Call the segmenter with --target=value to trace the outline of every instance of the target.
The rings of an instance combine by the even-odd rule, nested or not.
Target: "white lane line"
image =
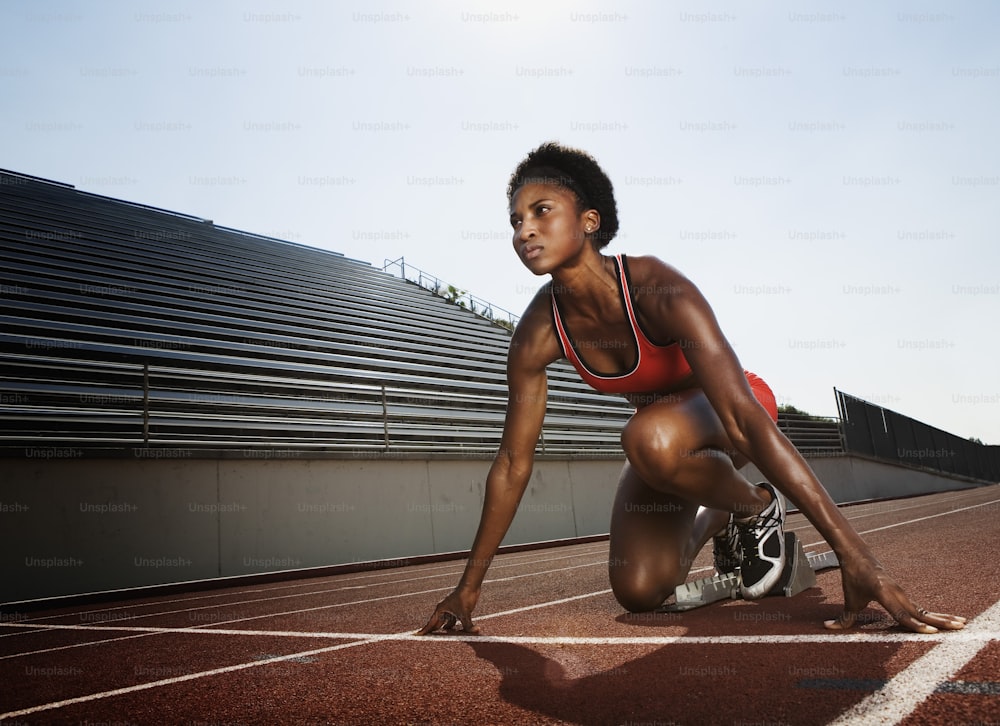
[[[574,601],[602,595],[610,594],[612,592],[611,588],[602,590],[543,603],[542,604],[525,606],[508,610],[477,616],[476,621],[484,620],[528,611],[540,608],[558,605]]]
[[[433,589],[380,598],[329,605],[265,615],[234,619],[208,624],[202,627],[209,627],[271,617],[275,617],[337,607],[342,607],[355,604],[363,604],[379,600],[426,594],[450,589],[447,587]],[[1000,499],[993,499],[988,501],[939,513],[859,532],[861,535],[892,528],[972,509],[996,503],[1000,503]],[[565,569],[574,569],[578,567],[595,566],[606,562],[600,561],[585,565],[514,576],[492,580],[488,580],[485,584],[533,576],[539,574],[547,574]],[[0,657],[0,660],[15,657],[54,650],[59,650],[92,645],[92,643],[82,643],[27,653],[9,655]],[[536,606],[529,606],[525,608],[516,609],[509,612],[519,612],[540,607],[547,607],[550,603],[542,603]],[[606,594],[608,590],[604,590],[580,596],[580,598]],[[813,547],[827,544],[824,540],[812,543],[805,544],[804,547]],[[181,610],[172,612],[185,612],[198,609],[208,609],[212,606],[207,606],[203,608],[194,608],[187,610]],[[498,616],[498,614],[480,616],[476,619],[481,619]],[[265,598],[261,600],[281,599],[290,596],[281,596],[276,598]],[[0,622],[0,626],[11,625],[11,623],[4,623]],[[238,602],[228,604],[232,606],[242,604]],[[698,571],[692,571],[693,574]]]
[[[217,626],[268,618],[274,618],[326,609],[330,609],[451,590],[453,586],[449,585],[444,587],[340,603],[219,621],[186,629],[193,632],[204,632]],[[152,634],[168,632],[183,632],[182,628],[141,628],[137,627],[133,630],[144,634],[108,640],[91,641],[11,654],[0,656],[0,660],[23,657],[61,650],[85,647]],[[0,622],[0,627],[22,627],[31,628],[30,632],[54,629],[81,630],[126,630],[126,627],[84,625]],[[606,559],[598,562],[572,566],[550,570],[539,573],[530,573],[487,580],[483,584],[489,584],[525,578],[540,574],[548,574],[602,564],[606,564]],[[542,603],[517,609],[518,612],[558,604],[564,601],[555,601]],[[603,591],[570,598],[577,599],[589,597],[609,591]],[[477,616],[477,619],[495,617],[499,614]],[[284,598],[288,595],[278,598],[266,598],[266,600]]]
[[[889,680],[886,685],[861,701],[832,722],[829,726],[863,726],[874,723],[887,723],[898,724],[916,710],[942,683],[946,682],[978,654],[987,643],[998,638],[1000,626],[1000,603],[999,601],[970,622],[965,629],[951,634],[934,648]],[[952,634],[965,637],[952,638]]]
[[[794,644],[847,643],[901,643],[908,642],[973,643],[983,644],[1000,639],[1000,605],[996,605],[972,621],[966,629],[958,631],[942,631],[932,634],[880,631],[835,633],[831,632],[792,635],[768,634],[697,636],[684,635],[668,636],[531,636],[477,635],[457,631],[426,636],[420,636],[411,631],[395,633],[323,632],[228,629],[205,630],[194,628],[162,628],[150,626],[100,626],[49,625],[44,627],[56,630],[98,630],[180,634],[291,638],[304,639],[329,639],[372,642],[405,641],[429,643],[455,642],[478,642],[547,645],[588,645],[609,646],[632,645],[664,645],[676,643],[712,645],[744,645],[768,643]],[[987,616],[995,610],[992,620]],[[510,613],[496,613],[495,617]]]
[[[850,507],[843,511],[845,518],[851,521],[881,514],[889,515],[908,510],[918,508],[935,507],[953,502],[960,503],[967,501],[970,497],[956,497],[945,500],[938,500],[931,502],[926,501],[893,507],[889,509],[880,509],[869,512],[859,512]],[[983,502],[978,502],[967,506],[939,512],[943,514],[994,503],[1000,500],[993,499]],[[803,520],[802,524],[811,526],[809,522],[799,510],[788,516],[801,516]],[[993,494],[993,492],[984,492],[976,489],[977,494]],[[884,507],[887,503],[883,502],[880,506]]]
[[[130,603],[119,606],[60,613],[33,618],[28,617],[15,621],[23,623],[39,623],[46,620],[79,616],[93,616],[97,613],[112,613],[123,610],[138,610],[144,608],[202,600],[237,597],[253,593],[271,593],[279,590],[308,587],[315,587],[317,582],[248,589],[237,592],[218,593],[166,600],[159,600],[147,603]],[[506,559],[495,562],[491,569],[495,571],[500,569],[538,564],[554,561],[591,556],[600,552],[600,548],[595,550],[521,562],[510,562]],[[452,571],[401,579],[393,579],[383,582],[371,583],[367,586],[395,585],[400,583],[436,577],[455,576],[460,575],[461,569],[455,562],[435,567],[430,566],[414,572],[448,568]],[[216,607],[228,607],[254,601],[238,600],[211,604],[200,607],[131,615],[126,618],[109,618],[114,620],[152,617],[162,615]],[[307,592],[292,593],[280,597],[302,597],[319,594],[327,594],[360,586],[337,587]],[[337,584],[368,578],[364,576],[337,579]],[[387,576],[392,573],[384,572],[371,575],[370,577]],[[502,556],[506,558],[518,556],[519,552]]]
[[[935,518],[973,509],[984,506],[1000,503],[1000,499],[995,499],[989,501],[943,512],[878,527],[858,532],[859,535],[864,535]],[[810,547],[827,544],[825,540],[820,541],[803,545],[803,547]]]
[[[69,624],[36,624],[0,623],[0,626],[33,628],[30,632],[38,633],[48,630],[82,630],[86,631],[101,630],[135,632],[140,634],[111,639],[99,640],[1,656],[0,660],[38,654],[84,646],[108,643],[146,635],[170,633],[197,633],[248,634],[263,635],[273,633],[284,635],[299,633],[299,637],[309,637],[306,632],[231,630],[217,628],[218,623],[205,624],[191,628],[140,626],[75,625]],[[488,614],[476,615],[477,621],[558,605],[573,601],[609,594],[613,591],[606,589],[584,594]],[[689,574],[696,574],[714,569],[710,567],[704,567],[692,570]],[[279,617],[288,613],[279,613],[263,617]],[[370,638],[376,634],[363,634],[357,637]],[[232,620],[224,623],[240,622],[240,620]]]
[[[416,636],[412,630],[399,633],[382,635],[366,634],[358,640],[329,647],[300,652],[263,661],[256,661],[123,688],[111,690],[0,714],[0,720],[16,718],[38,712],[159,687],[196,679],[308,656],[397,639],[418,639],[425,642],[442,642],[442,638],[429,638],[425,636]],[[126,627],[86,626],[62,626],[54,624],[39,625],[33,624],[35,628],[55,629],[120,630]],[[224,632],[206,627],[186,629],[200,634],[213,633],[228,635],[242,635],[245,631]],[[544,607],[564,602],[560,600],[519,608],[517,612]],[[578,599],[603,594],[609,591],[599,591],[570,599]],[[140,629],[146,631],[125,638],[143,637],[154,634],[145,629]],[[482,616],[478,619],[497,617],[505,612]],[[16,623],[0,623],[0,626],[18,627]],[[510,580],[531,575],[521,575],[502,579]],[[175,633],[178,629],[166,628],[166,632]],[[448,588],[440,588],[424,592],[433,592]],[[302,637],[318,637],[310,634]],[[138,628],[129,628],[129,630],[141,630]],[[261,630],[259,634],[270,633]],[[462,634],[454,640],[459,641]],[[572,567],[563,569],[576,569]],[[478,636],[465,636],[474,638]]]
[[[796,644],[897,642],[946,640],[978,645],[970,658],[988,642],[1000,638],[1000,622],[995,614],[978,629],[926,635],[911,633],[835,633],[810,635],[708,636],[611,637],[554,637],[488,636],[459,633],[435,636],[418,636],[409,631],[395,634],[306,633],[286,632],[283,637],[359,639],[351,642],[213,669],[48,703],[0,714],[0,720],[17,718],[39,712],[131,693],[324,653],[388,641],[405,641],[431,643],[483,642],[534,645],[650,645],[663,646],[677,643],[715,645],[774,643]],[[53,629],[122,630],[127,626],[118,627],[54,625],[43,626]],[[247,635],[247,631],[214,631],[191,628],[184,630],[200,634]],[[271,631],[257,631],[251,635],[283,636]],[[149,630],[145,628],[126,628],[130,630]],[[164,629],[171,632],[181,632],[177,629]]]
[[[18,710],[0,714],[0,720],[17,718],[39,712],[63,707],[175,684],[198,679],[291,660],[377,642],[388,639],[386,636],[379,636],[366,640],[347,643],[280,656],[233,665],[135,685],[42,704]]]
[[[110,643],[126,640],[151,636],[158,633],[145,632],[135,635],[129,635],[116,638],[102,638],[102,639],[72,644],[16,653],[0,656],[0,660],[10,659],[47,653]],[[53,629],[53,625],[46,624],[31,632],[36,633],[41,632],[44,630]],[[78,626],[84,629],[98,629],[91,626]]]
[[[989,501],[967,506],[946,511],[900,522],[870,529],[859,534],[867,534],[897,527],[906,524],[910,524],[951,514],[993,504],[1000,504],[1000,499],[994,499]]]
[[[350,602],[305,609],[237,619],[206,624],[197,628],[206,628],[250,620],[281,616],[317,610],[356,604],[363,604],[377,600],[426,594],[449,589],[448,587],[434,589],[368,600]],[[36,651],[0,656],[0,660],[30,655],[93,645],[136,637],[143,637],[143,635],[133,635],[110,640],[82,643],[56,647]],[[861,534],[890,528],[935,517],[975,508],[989,504],[1000,502],[1000,498],[986,502],[928,516],[862,532]],[[501,615],[525,611],[549,606],[553,604],[559,604],[564,601],[559,600],[547,602],[503,612],[478,616],[477,620],[493,618]],[[550,570],[539,573],[532,573],[494,580],[488,580],[485,584],[492,582],[503,581],[528,577],[538,574],[547,574],[561,570]],[[607,594],[609,590],[602,590],[575,597],[579,599]],[[808,547],[826,544],[824,540],[803,546]],[[8,626],[17,625],[20,623],[8,623],[0,622],[0,626]],[[606,563],[602,560],[585,566],[593,566]],[[698,570],[692,570],[692,574],[712,568],[702,568]],[[80,626],[81,628],[96,629],[92,626]],[[232,606],[241,604],[240,602],[228,604]],[[576,569],[574,567],[560,569]],[[270,599],[282,599],[280,598],[266,598]],[[174,612],[185,612],[184,610]]]
[[[892,507],[891,509],[886,509],[887,502],[874,503],[870,506],[878,507],[870,511],[862,512],[853,508],[866,505],[851,505],[844,513],[847,520],[853,522],[862,518],[881,515],[886,515],[917,508],[936,507],[942,504],[957,500],[964,501],[970,497],[955,497],[944,499],[938,499],[934,501],[921,501],[913,504]],[[799,510],[789,516],[801,517],[802,521],[796,523],[790,527],[786,526],[784,531],[797,531],[814,527]]]
[[[683,636],[618,638],[487,636],[458,633],[436,636],[417,636],[411,631],[392,634],[327,634],[286,632],[288,637],[327,638],[343,639],[358,636],[358,640],[333,646],[294,653],[265,660],[239,664],[49,703],[1,714],[0,720],[20,717],[43,711],[164,686],[323,653],[393,640],[417,641],[427,643],[458,642],[466,641],[521,644],[598,645],[667,645],[675,643],[716,645],[770,643],[811,644],[832,642],[845,643],[895,642],[947,640],[979,642],[979,646],[969,657],[973,656],[988,642],[1000,639],[1000,619],[994,614],[982,627],[947,633],[930,634],[900,633],[836,633],[792,636],[770,635],[748,636],[713,636],[701,637]],[[121,630],[127,626],[63,626],[52,624],[39,627],[54,629]],[[248,631],[232,630],[185,629],[200,634],[245,635]],[[544,607],[566,601],[560,600],[493,614],[492,617]],[[599,591],[569,599],[577,599],[604,594],[609,591]],[[274,631],[258,631],[255,635],[276,636]],[[14,623],[0,623],[0,626],[19,627]],[[168,627],[167,632],[179,632]]]
[[[880,513],[892,513],[901,509],[908,509],[923,506],[939,506],[949,502],[973,499],[980,494],[989,495],[993,492],[984,491],[985,488],[975,488],[956,492],[943,492],[936,495],[927,495],[897,499],[874,501],[855,504],[846,504],[840,505],[845,509],[860,516],[867,516]],[[902,502],[910,502],[904,506],[897,506]]]
[[[447,586],[418,591],[377,597],[343,603],[337,603],[269,614],[258,615],[232,619],[210,624],[206,627],[284,616],[337,608],[403,598],[443,591],[450,591],[455,588],[452,584]],[[485,580],[483,585],[515,580],[540,575],[593,566],[606,563],[606,561],[565,567],[542,572],[529,573]],[[542,607],[548,605],[545,603],[537,607]]]
[[[233,609],[250,604],[269,602],[285,599],[296,599],[342,591],[343,587],[313,591],[242,600],[229,603],[222,603],[135,615],[127,617],[115,618],[115,620],[130,621],[160,616],[184,614],[204,610],[216,610],[222,608]],[[393,599],[453,588],[452,584],[433,589],[337,603],[317,607],[281,612],[276,614],[296,613],[329,608],[345,607],[356,604],[364,604],[386,599]],[[563,571],[608,564],[606,560],[529,573],[486,580],[483,584],[489,584],[539,575],[545,575]],[[272,617],[272,615],[264,615],[251,618],[239,618],[219,621],[205,625],[209,627],[214,624],[224,624],[262,617]],[[46,625],[36,620],[19,622],[30,625]],[[422,579],[431,579],[436,576],[410,578],[404,581],[414,581]]]

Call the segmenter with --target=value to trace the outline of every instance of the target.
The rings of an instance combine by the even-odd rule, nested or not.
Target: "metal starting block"
[[[785,532],[786,562],[780,579],[768,595],[781,595],[791,597],[816,584],[815,571],[835,567],[839,565],[836,555],[831,551],[820,554],[806,554],[796,534],[792,532]],[[726,573],[678,585],[674,593],[674,602],[663,605],[655,612],[677,612],[697,608],[720,600],[741,598],[739,573]]]

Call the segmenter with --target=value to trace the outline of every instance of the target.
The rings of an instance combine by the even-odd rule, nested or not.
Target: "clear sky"
[[[603,164],[615,183],[622,227],[608,251],[656,255],[680,268],[703,289],[745,366],[768,379],[782,402],[823,415],[835,415],[834,387],[965,437],[1000,445],[1000,242],[1000,4],[992,2],[555,2],[267,2],[44,2],[5,0],[0,5],[0,167],[72,184],[82,190],[202,216],[223,225],[339,252],[378,266],[397,257],[515,313],[522,310],[541,281],[524,270],[511,250],[505,194],[508,175],[528,150],[549,139],[585,148]]]

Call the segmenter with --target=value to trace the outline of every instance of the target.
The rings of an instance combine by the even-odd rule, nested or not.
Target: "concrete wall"
[[[210,578],[468,550],[478,523],[489,460],[144,460],[7,460],[0,462],[0,602]],[[505,545],[607,533],[611,500],[622,462],[606,460],[538,461]]]
[[[859,502],[874,499],[886,499],[917,496],[936,492],[970,488],[984,483],[962,478],[957,478],[936,472],[887,463],[857,456],[839,455],[835,456],[807,458],[808,463],[835,501],[839,503]],[[741,471],[751,481],[761,481],[763,477],[754,465],[749,465]]]
[[[477,526],[489,460],[175,460],[60,460],[8,459],[0,463],[0,602],[157,584],[465,550],[469,548]],[[621,460],[538,460],[518,514],[504,543],[516,544],[606,533]],[[973,483],[843,455],[809,461],[838,502],[909,495],[967,487]],[[753,480],[760,476],[750,468],[746,473]]]

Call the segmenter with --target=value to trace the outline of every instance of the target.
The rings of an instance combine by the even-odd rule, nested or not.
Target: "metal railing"
[[[76,447],[82,456],[92,451],[151,454],[152,449],[174,448],[192,452],[223,452],[264,457],[275,451],[375,458],[416,453],[481,456],[494,453],[500,441],[506,409],[506,391],[503,386],[454,390],[388,378],[381,380],[290,376],[279,371],[207,369],[192,361],[116,361],[9,352],[0,354],[0,390],[5,404],[0,423],[0,444],[9,454],[31,456],[60,447]],[[556,455],[622,456],[619,434],[632,409],[553,390],[537,452]],[[805,456],[834,456],[845,452],[843,428],[838,420],[781,412],[777,425]]]
[[[515,328],[519,319],[518,315],[491,303],[443,281],[439,278],[411,265],[406,264],[403,256],[395,260],[385,259],[382,271],[387,272],[392,268],[398,268],[400,278],[412,282],[425,289],[488,320],[511,330]]]
[[[5,405],[0,421],[0,445],[8,455],[43,457],[56,450],[73,449],[83,456],[89,452],[118,450],[118,454],[165,447],[193,452],[226,450],[267,457],[267,452],[328,453],[364,458],[411,453],[482,455],[495,453],[501,438],[506,407],[505,391],[464,392],[414,387],[403,381],[384,380],[380,383],[242,373],[152,362],[116,362],[0,353],[0,389]],[[628,413],[620,407],[604,408],[562,397],[553,401],[538,446],[539,454],[621,455],[619,431]]]

